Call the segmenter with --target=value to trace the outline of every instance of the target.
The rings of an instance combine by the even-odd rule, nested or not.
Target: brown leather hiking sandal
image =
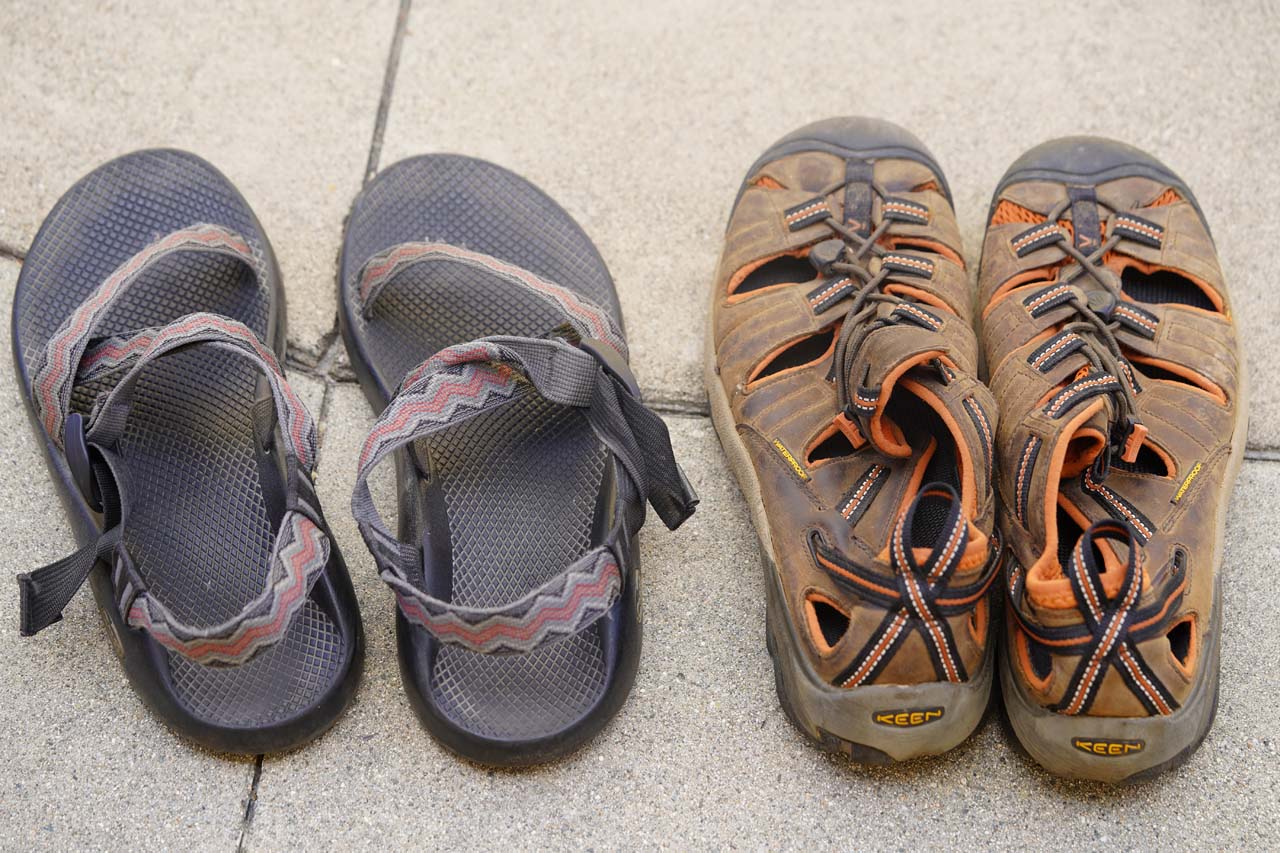
[[[764,546],[768,603],[768,639],[780,701],[794,724],[826,749],[876,764],[943,752],[957,745],[975,729],[987,705],[994,667],[988,623],[999,547],[993,540],[994,507],[990,481],[996,418],[993,399],[976,378],[977,342],[971,327],[973,300],[945,178],[921,142],[896,125],[865,118],[839,118],[811,124],[773,144],[749,171],[732,213],[714,289],[706,377],[713,419]]]
[[[1207,225],[1189,188],[1165,166],[1140,150],[1108,140],[1081,137],[1051,141],[1028,152],[1005,174],[993,198],[980,275],[986,360],[1002,415],[998,438],[1002,526],[1007,540],[1008,636],[1001,669],[1006,708],[1017,737],[1039,763],[1058,775],[1116,782],[1156,772],[1184,761],[1206,736],[1216,709],[1221,621],[1219,583],[1226,510],[1246,441],[1247,392],[1226,290]]]

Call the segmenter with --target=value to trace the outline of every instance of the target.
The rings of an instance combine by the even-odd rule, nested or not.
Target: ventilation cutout
[[[1028,657],[1032,672],[1040,681],[1047,681],[1052,672],[1052,657],[1047,648],[1036,642],[1027,640]]]
[[[1150,304],[1169,304],[1184,305],[1214,312],[1218,310],[1201,286],[1190,279],[1171,270],[1157,269],[1147,272],[1130,265],[1124,269],[1121,275],[1122,289],[1124,293],[1139,302]]]
[[[1149,379],[1175,382],[1206,392],[1225,406],[1227,400],[1226,395],[1222,388],[1189,368],[1180,368],[1186,373],[1174,371],[1173,367],[1179,367],[1170,362],[1165,362],[1169,367],[1153,361],[1145,357],[1130,353],[1128,359],[1132,365],[1136,367],[1141,374]]]
[[[913,193],[917,193],[929,191],[942,192],[936,181],[930,180],[911,188]]]
[[[748,386],[784,372],[812,365],[824,359],[830,352],[834,346],[838,323],[793,342],[776,351],[757,367],[748,380]]]
[[[1023,630],[1017,629],[1014,642],[1021,671],[1032,687],[1041,692],[1048,690],[1052,674],[1052,657],[1046,648],[1031,640]]]
[[[856,450],[843,431],[833,427],[829,432],[811,447],[806,455],[806,461],[811,466],[821,461],[848,456],[854,454]]]
[[[1194,673],[1197,652],[1196,619],[1194,614],[1190,614],[1171,628],[1166,635],[1169,643],[1170,652],[1173,662],[1182,673],[1189,677]]]
[[[815,642],[823,653],[828,652],[838,644],[849,628],[850,618],[826,598],[814,595],[806,599],[809,615],[810,628]]]
[[[816,273],[807,259],[788,255],[784,255],[763,264],[747,275],[730,293],[736,296],[783,284],[804,283],[813,281],[816,277]]]
[[[989,621],[988,602],[985,597],[979,600],[969,615],[968,626],[974,641],[981,647],[985,647]]]
[[[1157,476],[1163,478],[1172,478],[1174,474],[1170,461],[1165,455],[1149,442],[1143,442],[1136,459],[1133,463],[1125,462],[1117,457],[1112,460],[1110,464],[1113,469],[1131,473]]]
[[[1082,528],[1060,503],[1056,511],[1057,541],[1057,555],[1060,566],[1067,566],[1071,553],[1077,542],[1084,532]]]
[[[775,179],[767,175],[763,175],[752,182],[751,186],[771,190],[781,190],[786,188]]]

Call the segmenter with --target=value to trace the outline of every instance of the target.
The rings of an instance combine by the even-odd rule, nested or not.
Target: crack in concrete
[[[412,2],[408,0],[401,0],[396,20],[393,38],[388,56],[381,95],[377,110],[374,129],[363,183],[367,184],[377,172],[386,125],[403,43]]]
[[[264,760],[264,756],[260,754],[255,757],[254,770],[249,789],[245,802],[245,809],[243,814],[237,848],[237,853],[242,853],[246,848],[247,837],[256,809],[256,805]]]

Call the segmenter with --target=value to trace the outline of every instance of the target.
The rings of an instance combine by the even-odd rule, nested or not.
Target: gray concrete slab
[[[187,148],[211,161],[238,186],[262,221],[279,257],[290,302],[290,335],[296,355],[315,361],[335,320],[334,265],[344,216],[361,184],[397,10],[395,0],[328,0],[298,4],[261,4],[238,0],[210,5],[149,3],[117,4],[22,2],[5,4],[0,32],[0,56],[7,73],[0,89],[0,242],[22,251],[29,244],[46,212],[75,180],[105,160],[138,148],[160,146]]]
[[[425,151],[456,151],[491,159],[526,175],[563,203],[597,241],[620,287],[641,384],[663,398],[701,403],[700,357],[709,287],[730,205],[745,169],[770,142],[800,125],[832,114],[869,114],[901,122],[928,143],[949,175],[970,259],[975,269],[989,196],[1002,172],[1024,150],[1054,136],[1085,133],[1113,136],[1151,150],[1182,174],[1199,196],[1217,238],[1245,335],[1254,385],[1253,445],[1280,446],[1280,377],[1262,361],[1280,315],[1264,253],[1280,243],[1280,220],[1270,214],[1269,200],[1280,197],[1280,145],[1274,132],[1280,109],[1269,82],[1280,77],[1275,50],[1280,18],[1271,2],[1206,5],[1191,0],[1133,7],[1097,0],[1066,4],[916,2],[798,8],[794,3],[673,0],[640,4],[543,3],[493,10],[461,0],[416,5],[410,21],[387,130],[382,163]]]
[[[416,5],[406,40],[381,163],[433,149],[477,154],[521,171],[562,202],[597,240],[619,283],[640,377],[650,396],[678,409],[702,406],[699,370],[706,296],[730,202],[745,168],[772,139],[824,114],[865,113],[900,121],[925,139],[949,173],[971,259],[976,263],[988,195],[1005,166],[1030,145],[1059,134],[1096,133],[1118,137],[1157,153],[1195,188],[1214,230],[1238,308],[1254,380],[1252,446],[1280,448],[1280,384],[1262,362],[1280,312],[1261,256],[1280,236],[1266,202],[1278,195],[1276,10],[1270,1],[1205,8],[1186,0],[1130,11],[1096,0],[1030,12],[1026,4],[922,2],[812,11],[755,0],[726,11],[705,0],[635,4],[526,3],[501,9],[446,0]],[[674,442],[704,503],[686,528],[669,535],[655,519],[643,535],[646,639],[638,684],[622,713],[591,746],[562,764],[520,773],[493,772],[454,760],[420,728],[401,689],[392,636],[393,604],[347,512],[358,447],[372,419],[340,352],[321,374],[293,378],[322,425],[319,489],[360,596],[369,644],[367,674],[351,712],[313,746],[264,761],[247,849],[390,847],[923,847],[1275,847],[1280,841],[1280,743],[1273,732],[1280,663],[1273,513],[1280,495],[1280,463],[1247,462],[1234,500],[1225,589],[1223,688],[1218,720],[1206,743],[1182,770],[1122,792],[1056,781],[1018,755],[995,717],[959,750],[937,760],[866,770],[812,750],[778,710],[763,640],[763,596],[754,532],[706,419],[671,417]],[[143,145],[182,145],[210,158],[240,186],[263,220],[285,268],[294,358],[315,364],[333,326],[332,270],[344,213],[361,180],[396,10],[392,0],[259,7],[240,0],[206,9],[150,3],[89,8],[18,1],[0,14],[0,57],[10,72],[0,93],[0,255],[23,250],[56,197],[97,162]],[[149,716],[127,686],[87,593],[46,636],[20,641],[13,620],[0,619],[0,677],[19,686],[1,706],[0,849],[164,846],[227,850],[239,841],[253,767],[186,747]],[[8,371],[0,379],[0,509],[8,520],[13,572],[63,556],[73,544]],[[18,265],[0,256],[0,294],[10,302]],[[16,610],[14,584],[0,582],[0,612]]]
[[[1156,782],[1118,791],[1054,780],[1016,754],[995,717],[969,742],[945,758],[886,769],[866,769],[818,753],[790,727],[778,706],[763,638],[763,593],[755,535],[707,419],[682,417],[669,420],[678,453],[703,500],[697,516],[672,535],[655,522],[643,533],[645,649],[635,691],[617,719],[585,751],[555,766],[524,772],[489,771],[452,758],[420,728],[403,694],[394,657],[391,596],[377,579],[355,528],[338,508],[348,499],[354,474],[351,462],[372,419],[357,388],[341,384],[333,393],[318,486],[356,581],[369,639],[367,677],[354,708],[329,734],[307,749],[265,761],[248,849],[399,847],[513,849],[650,847],[911,848],[985,844],[1013,849],[1065,843],[1083,849],[1267,846],[1280,837],[1280,747],[1272,730],[1280,638],[1271,626],[1279,602],[1271,574],[1280,549],[1265,520],[1280,494],[1280,464],[1249,463],[1235,500],[1225,591],[1228,619],[1224,642],[1223,694],[1217,725],[1188,765]],[[389,481],[378,496],[390,500]]]
[[[149,714],[129,687],[88,588],[75,598],[60,623],[33,639],[17,636],[17,586],[11,577],[68,555],[76,546],[27,417],[12,370],[0,369],[0,505],[5,521],[7,556],[0,584],[0,682],[10,685],[0,706],[0,735],[4,756],[0,769],[0,849],[124,849],[150,847],[162,839],[165,847],[226,851],[237,843],[253,770],[252,762],[229,760],[182,743]],[[0,259],[0,292],[5,306],[11,303],[19,266]],[[9,353],[9,323],[0,324],[0,350]]]

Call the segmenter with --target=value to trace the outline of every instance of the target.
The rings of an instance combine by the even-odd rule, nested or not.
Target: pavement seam
[[[393,37],[387,60],[382,89],[376,115],[375,123],[363,183],[367,184],[378,171],[380,157],[386,125],[403,43],[407,28],[407,23],[412,3],[411,0],[401,0],[396,20]]]
[[[237,853],[242,853],[246,848],[246,839],[256,812],[256,805],[264,760],[264,756],[260,754],[255,757],[254,769],[248,793],[245,800],[245,808],[243,813],[237,847]]]

